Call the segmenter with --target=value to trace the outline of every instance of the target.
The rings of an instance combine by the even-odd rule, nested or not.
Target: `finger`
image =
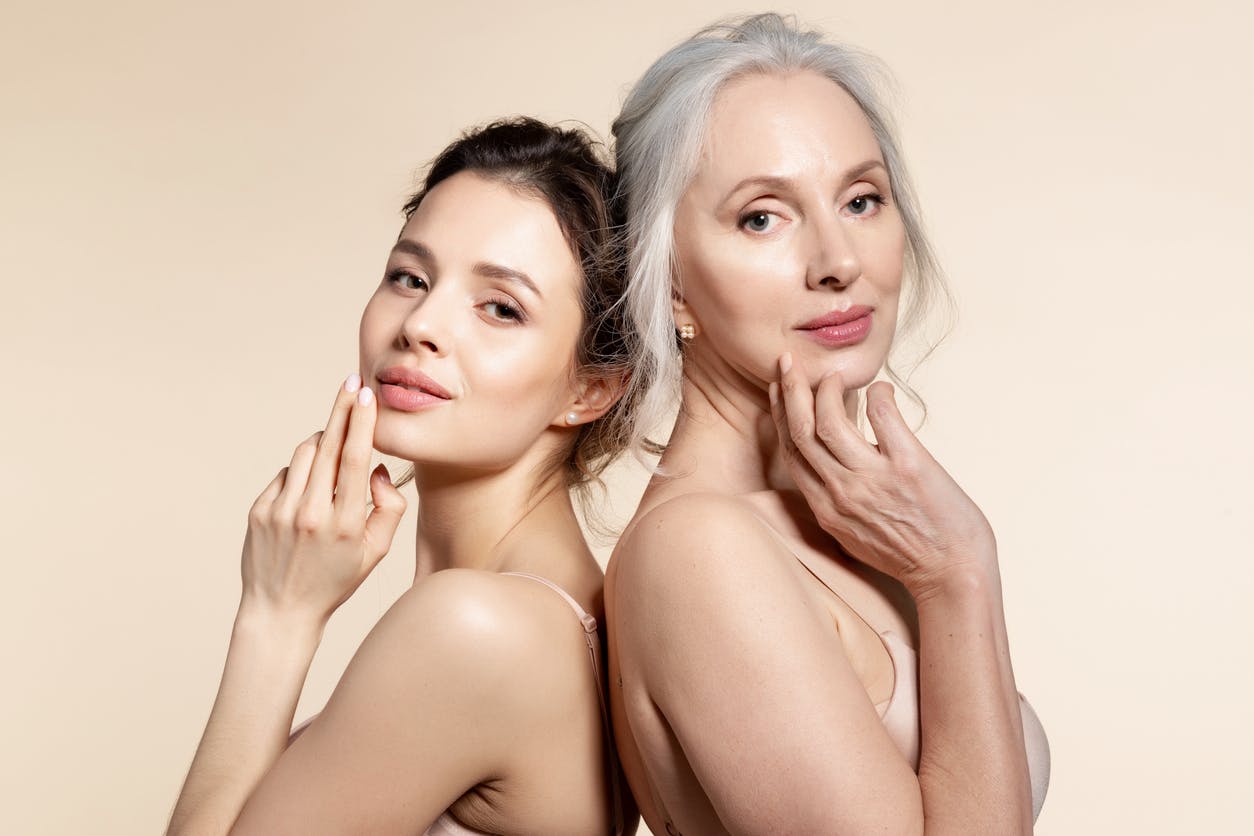
[[[781,388],[778,382],[772,381],[768,387],[768,394],[773,422],[775,426],[781,447],[789,459],[804,460],[789,431],[786,413],[781,395]]]
[[[803,368],[786,352],[780,359],[780,401],[786,422],[787,434],[800,454],[825,482],[838,477],[845,468],[835,455],[816,435],[815,410],[814,398]]]
[[[820,381],[815,398],[815,434],[840,462],[848,468],[856,469],[866,464],[869,457],[876,455],[874,449],[865,439],[848,415],[846,400],[849,394],[845,388],[841,374],[834,370]]]
[[[772,382],[768,388],[772,414],[781,442],[787,452],[785,459],[793,482],[801,492],[810,506],[817,514],[818,509],[832,506],[831,497],[832,491],[839,488],[839,483],[833,482],[831,486],[827,485],[810,464],[797,450],[789,432],[782,401],[777,383]]]
[[[366,558],[369,563],[368,569],[373,567],[387,552],[407,506],[405,498],[393,484],[386,466],[380,463],[373,472],[370,479],[370,487],[373,498],[374,507],[367,519],[365,528]]]
[[[260,518],[268,515],[272,505],[279,495],[284,485],[288,471],[286,466],[279,471],[254,502],[249,515],[254,518]]]
[[[362,387],[358,393],[352,408],[346,437],[342,447],[334,502],[337,513],[348,513],[363,514],[367,498],[368,471],[373,447],[374,428],[377,412],[377,403],[372,388]]]
[[[361,377],[354,372],[344,382],[337,393],[312,470],[306,491],[309,498],[330,502],[335,486],[343,442],[353,406],[361,386]]]
[[[290,461],[282,488],[272,507],[277,512],[292,513],[304,492],[310,470],[322,434],[319,430],[297,446]]]
[[[867,417],[875,434],[878,445],[882,451],[890,457],[900,456],[919,447],[918,439],[910,429],[896,404],[893,387],[889,382],[877,381],[867,389]]]

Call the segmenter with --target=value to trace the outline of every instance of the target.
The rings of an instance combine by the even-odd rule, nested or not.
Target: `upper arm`
[[[916,776],[892,743],[834,634],[833,623],[811,603],[781,544],[741,502],[727,497],[689,495],[664,503],[633,526],[629,541],[620,545],[622,559],[616,574],[617,639],[624,666],[640,676],[724,825],[733,833],[791,832],[905,832],[922,830],[922,806]],[[641,750],[646,762],[666,754]]]
[[[319,716],[280,757],[248,801],[233,833],[419,833],[468,789],[509,770],[509,750],[499,742],[510,738],[518,744],[520,715],[538,708],[527,703],[525,688],[501,688],[503,683],[523,678],[524,670],[534,659],[528,631],[510,623],[508,602],[502,602],[490,580],[465,571],[434,574],[401,597],[366,638]]]

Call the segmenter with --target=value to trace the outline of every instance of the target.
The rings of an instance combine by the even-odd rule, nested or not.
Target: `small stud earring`
[[[579,417],[576,412],[568,412],[565,419],[568,425],[572,426],[578,423]]]
[[[687,342],[693,341],[697,335],[697,329],[694,323],[685,323],[679,327],[679,335],[682,341]]]

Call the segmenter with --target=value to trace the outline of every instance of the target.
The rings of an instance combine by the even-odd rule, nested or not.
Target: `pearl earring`
[[[574,411],[567,413],[565,421],[568,425],[572,426],[578,423],[579,417]]]
[[[685,323],[679,327],[679,335],[682,341],[687,342],[693,341],[697,335],[697,329],[694,323]]]

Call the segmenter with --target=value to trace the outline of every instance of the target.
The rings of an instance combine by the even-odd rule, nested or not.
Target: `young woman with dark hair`
[[[606,200],[613,180],[596,146],[582,133],[522,119],[494,124],[465,136],[440,154],[405,211],[406,221],[360,323],[360,366],[339,389],[326,428],[305,441],[252,506],[243,551],[243,591],[218,696],[171,821],[168,833],[548,833],[622,833],[627,816],[608,730],[598,634],[603,576],[577,524],[571,489],[587,485],[627,445],[634,401],[620,396],[631,361],[618,313],[622,277]],[[411,461],[418,497],[416,580],[366,637],[321,714],[291,735],[294,709],[326,621],[388,550],[406,504],[383,465],[369,471],[372,448]]]

